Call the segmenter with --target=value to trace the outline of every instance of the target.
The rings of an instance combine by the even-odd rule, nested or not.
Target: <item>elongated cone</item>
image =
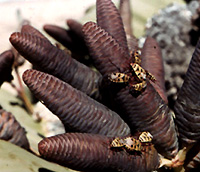
[[[14,56],[11,50],[7,50],[9,51],[6,51],[1,54],[0,55],[0,77],[1,75],[0,80],[0,86],[2,85],[4,81],[10,82],[13,78],[13,76],[11,75],[13,63],[14,63]]]
[[[142,56],[141,66],[145,69],[152,74],[153,74],[156,79],[155,83],[151,82],[151,83],[164,101],[167,105],[167,101],[168,102],[165,90],[165,86],[164,71],[164,67],[163,63],[162,54],[159,46],[155,39],[151,38],[152,37],[147,37],[145,43],[143,47],[141,56]]]
[[[120,0],[120,4],[119,9],[120,15],[122,19],[125,31],[125,33],[131,36],[133,36],[132,19],[131,21],[132,16],[131,11],[131,7],[130,0]]]
[[[44,103],[47,107],[50,110],[56,115],[57,115],[64,125],[66,129],[71,129],[72,131],[81,132],[96,133],[104,135],[113,136],[121,136],[130,134],[130,130],[128,126],[117,114],[101,104],[87,96],[87,95],[75,89],[68,84],[63,82],[60,80],[50,75],[34,70],[27,70],[23,75],[23,79],[26,84],[36,97]]]
[[[88,49],[85,44],[83,35],[82,30],[82,24],[78,23],[77,21],[73,20],[69,19],[71,20],[67,20],[67,23],[69,27],[69,29],[67,30],[61,27],[55,25],[45,24],[43,28],[47,33],[60,43],[67,48],[72,52],[72,56],[78,60],[82,58],[84,58],[85,55],[88,55]],[[81,29],[81,33],[80,31]]]
[[[52,45],[49,41],[36,36],[25,33],[13,33],[10,38],[10,41],[14,47],[18,50],[20,54],[41,70],[45,72],[49,73],[55,76],[68,83],[74,87],[84,92],[90,96],[97,98],[99,95],[99,86],[101,82],[101,75],[97,72],[94,71],[88,67],[80,63],[67,54],[63,51]]]
[[[84,40],[84,36],[82,32],[82,27],[83,25],[77,21],[72,19],[69,19],[66,21],[68,26],[69,26],[70,30],[72,31],[79,37],[83,40]]]
[[[133,51],[137,49],[138,49],[138,42],[137,38],[133,35],[134,30],[133,30],[131,17],[132,17],[131,9],[131,5],[130,0],[120,0],[120,4],[119,9],[120,15],[122,19],[126,35],[127,39],[128,47],[129,47],[129,51]]]
[[[118,107],[118,113],[126,120],[129,125],[132,131],[136,130],[143,131],[149,131],[153,136],[153,142],[158,152],[168,158],[172,158],[177,154],[178,150],[178,144],[177,135],[175,129],[174,121],[171,114],[169,112],[168,106],[164,102],[151,84],[147,81],[147,86],[145,90],[142,94],[135,98],[130,92],[130,88],[126,87],[120,90],[116,95],[115,99],[116,107]]]
[[[83,32],[85,36],[85,40],[89,48],[90,52],[91,55],[97,68],[103,76],[111,73],[114,72],[124,72],[128,69],[130,68],[129,62],[129,57],[122,47],[120,46],[118,42],[103,29],[100,27],[96,25],[98,24],[91,22],[87,22],[83,27]]]
[[[122,19],[124,25],[124,29],[126,34],[127,44],[128,44],[129,52],[132,51],[133,53],[133,51],[138,49],[138,41],[137,39],[133,34],[134,31],[132,26],[132,22],[131,18],[133,14],[131,12],[131,5],[130,0],[120,0],[120,4],[119,9],[120,15]]]
[[[27,25],[23,25],[21,29],[21,33],[25,33],[39,37],[43,39],[48,40],[41,32],[32,26],[28,24]]]
[[[43,26],[43,29],[51,36],[55,39],[62,44],[67,47],[71,45],[72,41],[72,40],[69,35],[66,29],[65,29],[61,27],[49,24],[47,24]]]
[[[96,3],[97,22],[98,26],[99,26],[112,36],[120,46],[124,49],[124,53],[127,53],[126,56],[128,56],[128,47],[127,42],[126,35],[125,33],[123,24],[122,19],[118,10],[111,0],[97,0]]]
[[[177,125],[181,142],[185,145],[199,141],[200,141],[200,90],[199,86],[200,80],[200,41],[199,41],[194,52],[187,72],[182,86],[180,91],[179,91],[177,100],[175,104],[174,111],[175,111],[176,119],[175,121]]]
[[[11,113],[6,111],[2,109],[0,109],[0,139],[8,141],[12,143],[28,150],[29,148],[29,143],[26,136],[26,132],[24,128],[22,127]]]
[[[143,152],[140,154],[131,155],[127,153],[127,152],[123,150],[119,151],[111,150],[110,145],[112,139],[105,136],[88,134],[76,133],[68,133],[59,135],[48,138],[46,138],[39,143],[38,146],[40,154],[46,159],[60,164],[77,170],[83,171],[87,170],[92,171],[114,171],[133,172],[131,171],[138,172],[145,172],[154,170],[158,167],[159,163],[159,159],[158,155],[156,151],[152,146],[147,147],[145,152]]]

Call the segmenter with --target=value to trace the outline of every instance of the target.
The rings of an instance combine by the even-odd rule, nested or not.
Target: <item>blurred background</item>
[[[1,52],[9,48],[10,44],[9,41],[9,37],[11,33],[16,31],[19,27],[20,22],[24,19],[28,20],[33,26],[42,31],[43,24],[55,24],[61,26],[66,27],[66,19],[72,18],[78,20],[82,23],[91,20],[95,20],[95,0],[49,0],[0,0],[0,9],[1,13],[0,18],[0,52]],[[133,21],[135,35],[138,37],[142,36],[144,33],[145,24],[148,18],[150,18],[154,14],[158,13],[159,9],[163,8],[167,5],[171,3],[184,3],[184,1],[180,0],[131,0],[131,4],[134,23]],[[120,0],[113,0],[117,4]]]

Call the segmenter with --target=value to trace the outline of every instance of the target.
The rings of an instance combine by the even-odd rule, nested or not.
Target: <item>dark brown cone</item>
[[[137,50],[138,48],[138,41],[137,39],[133,34],[132,22],[131,17],[132,17],[131,8],[130,0],[120,0],[120,5],[119,10],[123,23],[126,35],[128,47],[129,47],[129,52],[132,51]]]
[[[126,35],[127,34],[133,36],[133,31],[131,17],[132,19],[131,8],[130,0],[120,0],[120,5],[119,9],[120,15],[122,19]]]
[[[164,67],[163,63],[162,54],[159,46],[155,39],[152,38],[148,36],[143,47],[141,56],[142,56],[141,66],[145,69],[152,74],[153,74],[156,79],[155,83],[151,82],[151,83],[159,94],[166,104],[168,103],[167,96],[165,90],[165,86],[164,71]]]
[[[1,109],[0,110],[0,139],[8,141],[23,148],[28,150],[29,148],[29,143],[26,136],[26,132],[24,128],[22,127],[21,126],[15,118],[10,112],[6,112],[5,110]]]
[[[97,171],[112,171],[133,172],[131,171],[138,172],[145,172],[154,170],[158,167],[159,163],[159,159],[158,155],[156,151],[153,147],[147,147],[145,152],[140,155],[137,154],[133,155],[128,154],[125,150],[117,151],[111,150],[110,145],[112,139],[105,136],[77,133],[68,133],[59,135],[44,139],[40,142],[38,146],[40,154],[46,159],[74,169],[84,171],[82,170]]]
[[[129,58],[123,48],[103,29],[102,29],[96,24],[92,22],[87,22],[83,27],[83,32],[85,36],[85,40],[89,48],[90,52],[91,55],[97,68],[101,73],[102,75],[106,75],[111,73],[114,72],[124,72],[130,68],[129,61],[130,63]]]
[[[82,31],[82,27],[83,25],[77,21],[72,19],[68,19],[67,22],[68,27],[69,25],[70,30],[74,32],[76,35],[84,40],[84,36]]]
[[[43,29],[51,36],[60,43],[67,48],[72,52],[72,56],[78,60],[80,60],[85,57],[84,56],[89,54],[87,46],[85,44],[83,36],[83,33],[80,33],[79,30],[83,28],[82,27],[80,28],[81,23],[78,27],[79,28],[74,28],[79,24],[74,21],[75,20],[70,20],[67,22],[69,25],[70,29],[67,30],[58,26],[54,25],[50,25],[48,24],[44,25]]]
[[[67,31],[72,41],[68,47],[70,48],[71,47],[72,55],[75,59],[76,57],[79,59],[76,59],[84,63],[84,56],[89,55],[88,47],[86,45],[84,39],[84,35],[82,31],[82,27],[83,25],[77,21],[72,19],[68,19],[67,22],[67,24],[69,28]]]
[[[48,40],[42,33],[32,26],[28,24],[27,25],[23,25],[21,29],[21,33],[25,33],[35,36],[39,37],[43,39]]]
[[[114,112],[110,110],[106,107],[92,99],[85,94],[75,89],[69,85],[54,77],[50,75],[34,70],[27,70],[23,75],[23,79],[26,84],[36,97],[40,100],[56,115],[57,115],[64,125],[66,129],[70,128],[72,131],[81,132],[96,133],[104,135],[113,136],[121,136],[130,134],[130,130],[127,124]]]
[[[180,139],[183,144],[188,144],[196,142],[196,141],[200,141],[200,90],[199,86],[200,80],[200,40],[197,45],[193,55],[187,72],[185,78],[183,85],[180,91],[179,91],[177,100],[175,104],[174,111],[175,111],[176,119],[175,121],[177,125],[180,136]]]
[[[133,50],[138,50],[139,49],[138,46],[138,39],[136,37],[129,35],[127,35],[127,40],[130,53],[131,52],[135,51]]]
[[[96,2],[97,24],[114,38],[119,45],[123,48],[126,54],[127,57],[129,53],[126,37],[122,20],[118,10],[115,6],[111,0],[97,0]]]
[[[141,131],[149,131],[153,136],[153,142],[158,152],[168,158],[171,158],[175,156],[178,150],[178,143],[177,136],[173,119],[166,104],[164,102],[151,84],[147,81],[147,86],[145,91],[140,95],[138,97],[134,97],[130,92],[130,88],[127,87],[120,90],[117,94],[115,98],[116,102],[116,106],[119,108],[118,113],[126,120],[129,125],[132,131],[136,130]]]
[[[52,45],[49,41],[36,36],[24,33],[13,33],[10,38],[10,41],[14,47],[18,50],[21,55],[23,56],[42,71],[49,73],[68,83],[74,87],[84,92],[90,96],[97,98],[99,97],[99,86],[101,82],[101,75],[97,72],[94,71],[88,67],[80,63],[74,59],[69,56],[68,54]]]
[[[55,25],[47,24],[43,26],[43,29],[51,36],[55,39],[62,44],[67,47],[72,43],[72,41],[66,29],[63,28]]]
[[[14,63],[14,56],[11,50],[7,50],[9,51],[6,51],[1,54],[0,55],[0,86],[2,85],[4,81],[10,82],[13,78],[13,76],[11,75],[13,63]]]

